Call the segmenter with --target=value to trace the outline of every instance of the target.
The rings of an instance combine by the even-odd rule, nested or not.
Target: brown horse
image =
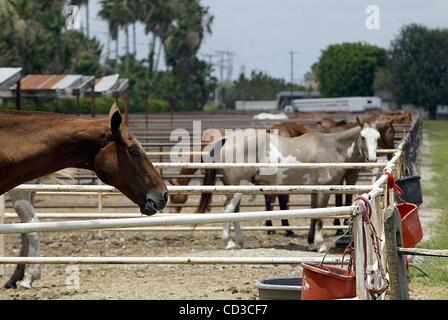
[[[93,170],[106,183],[115,186],[139,206],[142,213],[149,215],[165,207],[167,200],[167,190],[162,178],[150,162],[142,147],[122,121],[118,107],[114,104],[110,109],[109,118],[98,120],[84,120],[74,117],[48,113],[0,110],[0,177],[0,195],[22,183],[30,181],[67,167],[75,167]],[[36,221],[32,204],[32,193],[14,193],[14,206],[22,220]],[[30,235],[22,235],[22,245],[20,256],[27,256],[30,248],[38,256],[38,237]],[[25,265],[20,263],[9,281],[5,284],[5,288],[16,288],[16,282],[23,279],[25,275]],[[30,287],[33,280],[39,277],[40,270],[36,264],[26,276],[25,287]],[[23,200],[19,194],[27,194]]]
[[[122,121],[122,116],[116,104],[111,107],[108,119],[91,120],[51,113],[0,110],[0,195],[23,183],[68,167],[73,167],[93,170],[104,183],[114,186],[140,207],[142,214],[151,215],[164,208],[168,199],[168,193],[164,181],[150,161],[141,145]]]

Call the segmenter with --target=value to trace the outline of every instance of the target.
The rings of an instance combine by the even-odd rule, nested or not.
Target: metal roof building
[[[116,99],[123,94],[125,95],[125,113],[128,114],[128,79],[120,79],[118,73],[100,78],[93,76],[66,74],[29,74],[22,78],[21,72],[22,68],[0,68],[0,98],[15,98],[16,102],[16,109],[20,109],[21,103],[21,98],[52,99],[61,99],[76,98],[77,102],[77,108],[76,112],[79,113],[79,98],[82,96],[90,96],[92,100],[91,109],[92,116],[95,116],[96,110],[95,98],[99,96],[110,96]]]
[[[2,93],[10,92],[9,87],[15,84],[19,84],[22,77],[22,68],[18,67],[0,67],[0,98],[3,97]],[[20,109],[20,95],[19,97],[17,92],[16,95],[16,109]]]

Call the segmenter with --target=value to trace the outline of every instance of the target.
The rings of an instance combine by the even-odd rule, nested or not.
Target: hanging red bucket
[[[302,263],[303,271],[303,275],[301,297],[302,300],[327,300],[347,298],[352,298],[356,297],[356,282],[355,273],[339,267],[327,265],[314,265]]]
[[[402,228],[403,243],[404,247],[413,247],[422,240],[423,236],[423,232],[418,214],[418,208],[416,204],[410,203],[397,203],[397,207],[400,213],[401,218]]]

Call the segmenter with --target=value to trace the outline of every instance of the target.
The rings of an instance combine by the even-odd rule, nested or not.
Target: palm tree
[[[171,25],[178,15],[179,11],[178,0],[152,0],[150,1],[145,1],[140,9],[140,20],[145,26],[145,33],[147,34],[152,33],[152,39],[149,45],[149,55],[148,59],[149,63],[149,72],[154,71],[154,64],[155,48],[157,39],[160,39],[160,46],[163,44],[164,40],[167,36]]]
[[[115,67],[118,71],[119,49],[119,29],[121,21],[119,19],[119,15],[118,0],[102,0],[101,2],[102,6],[101,10],[98,12],[98,16],[102,19],[108,21],[108,28],[109,36],[115,43]]]

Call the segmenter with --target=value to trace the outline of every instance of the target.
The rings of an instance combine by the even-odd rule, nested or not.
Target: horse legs
[[[347,186],[348,185],[355,185],[358,179],[359,175],[359,170],[348,170],[346,175],[345,177]],[[353,195],[351,194],[346,194],[345,197],[345,205],[347,206],[351,206],[353,202]],[[344,219],[344,225],[348,225],[349,224],[349,220],[348,219]]]
[[[335,205],[336,207],[340,207],[343,205],[343,201],[342,194],[336,194],[335,197]],[[337,218],[333,220],[333,225],[337,226],[341,225],[340,221],[341,220]],[[338,229],[336,232],[336,235],[340,235],[344,232],[343,231],[342,229]]]
[[[279,201],[280,210],[288,210],[289,208],[288,204],[289,200],[289,195],[278,195]],[[290,237],[294,236],[294,232],[291,230],[286,230],[286,232],[285,236]],[[281,220],[282,226],[289,226],[289,222],[287,219],[283,219]]]
[[[229,202],[226,206],[224,212],[227,213],[237,212],[242,198],[242,193],[235,193],[232,197]],[[226,249],[233,249],[237,247],[237,245],[230,236],[230,223],[224,225],[223,240],[228,242],[227,243]],[[245,247],[244,238],[242,231],[238,222],[233,222],[235,229],[235,240],[241,247]]]
[[[35,222],[39,222],[36,216],[32,205],[33,201],[33,193],[21,192],[19,193],[11,193],[10,196],[14,204],[14,207],[22,223]],[[20,280],[25,279],[18,284],[24,288],[30,289],[34,280],[40,279],[41,273],[40,265],[33,264],[29,267],[27,272],[25,272],[26,268],[26,264],[18,264],[13,274],[9,280],[5,285],[5,288],[16,288],[16,282]],[[21,247],[20,256],[40,256],[40,245],[38,233],[21,234]]]
[[[320,219],[312,219],[308,235],[309,250],[313,251],[324,252],[328,249],[324,243],[323,228],[323,221]],[[328,194],[313,194],[311,200],[311,208],[322,208],[327,206],[330,195]]]
[[[271,211],[273,210],[273,206],[272,204],[275,200],[275,195],[267,194],[264,195],[265,201],[265,205],[266,211]],[[266,226],[273,226],[272,221],[273,220],[266,220],[265,223]],[[268,230],[267,232],[268,236],[270,234],[275,234],[275,230]]]
[[[21,264],[17,264],[15,269],[12,275],[8,281],[4,284],[4,288],[9,289],[14,289],[18,288],[16,283],[24,278],[26,264],[20,263]],[[24,257],[28,256],[28,239],[26,235],[27,234],[21,234],[21,247],[19,255],[20,257]]]

